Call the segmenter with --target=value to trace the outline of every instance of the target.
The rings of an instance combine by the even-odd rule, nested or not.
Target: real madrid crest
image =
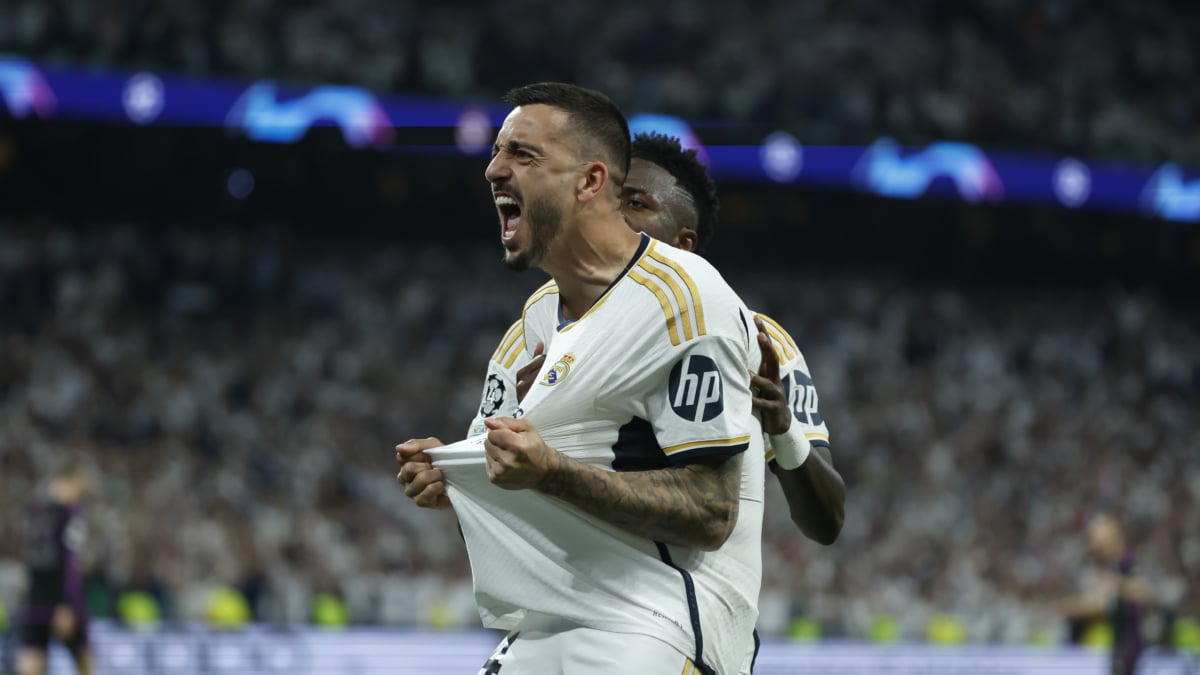
[[[565,378],[569,373],[572,365],[575,361],[575,356],[571,353],[567,351],[560,360],[556,362],[549,368],[541,379],[540,384],[548,386],[554,386]]]

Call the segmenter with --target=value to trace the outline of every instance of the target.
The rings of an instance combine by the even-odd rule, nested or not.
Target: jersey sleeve
[[[763,321],[780,364],[780,376],[785,396],[793,415],[793,421],[787,433],[793,443],[807,442],[812,446],[829,446],[829,431],[819,409],[819,397],[805,359],[791,336],[774,320],[762,314],[757,314]],[[769,462],[774,461],[771,436],[765,436],[766,458]]]
[[[551,280],[539,287],[527,300],[522,311],[522,317],[513,323],[505,333],[490,360],[482,389],[480,404],[468,429],[468,438],[485,432],[484,419],[495,416],[516,416],[519,408],[517,389],[517,373],[533,359],[534,350],[539,342],[547,344],[554,329],[558,294],[557,285]]]
[[[687,464],[703,457],[738,454],[748,448],[752,432],[757,434],[759,426],[753,422],[744,343],[727,337],[705,336],[689,342],[671,366],[666,383],[650,394],[647,406],[653,424],[655,437],[667,459],[673,465]]]
[[[511,325],[502,338],[489,362],[481,394],[480,404],[469,427],[467,438],[485,433],[484,419],[495,416],[511,416],[515,414],[519,403],[517,396],[517,372],[528,359],[523,357],[526,348],[522,321],[518,320]]]

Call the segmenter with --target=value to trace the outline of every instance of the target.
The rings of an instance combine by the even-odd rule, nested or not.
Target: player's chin
[[[532,266],[531,256],[526,252],[513,247],[506,246],[506,251],[504,257],[504,263],[510,270],[517,271],[524,271],[530,269]]]

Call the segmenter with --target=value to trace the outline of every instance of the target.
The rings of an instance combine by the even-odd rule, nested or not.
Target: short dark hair
[[[587,141],[589,147],[580,149],[592,150],[593,144],[609,167],[610,177],[617,191],[621,188],[628,173],[631,153],[630,131],[625,116],[609,98],[600,92],[570,84],[555,82],[544,82],[519,87],[511,90],[502,98],[515,107],[538,104],[550,105],[568,112],[574,130]]]
[[[658,165],[672,175],[683,189],[690,195],[697,212],[697,252],[703,252],[715,232],[720,206],[715,183],[708,173],[706,166],[699,161],[696,150],[692,149],[685,150],[677,138],[655,132],[639,133],[632,141],[632,156]]]

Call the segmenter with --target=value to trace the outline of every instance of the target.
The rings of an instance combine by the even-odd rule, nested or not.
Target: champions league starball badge
[[[480,410],[480,414],[485,417],[489,417],[493,415],[500,409],[505,397],[506,389],[504,382],[496,374],[489,374],[486,381],[486,387],[485,392]]]

